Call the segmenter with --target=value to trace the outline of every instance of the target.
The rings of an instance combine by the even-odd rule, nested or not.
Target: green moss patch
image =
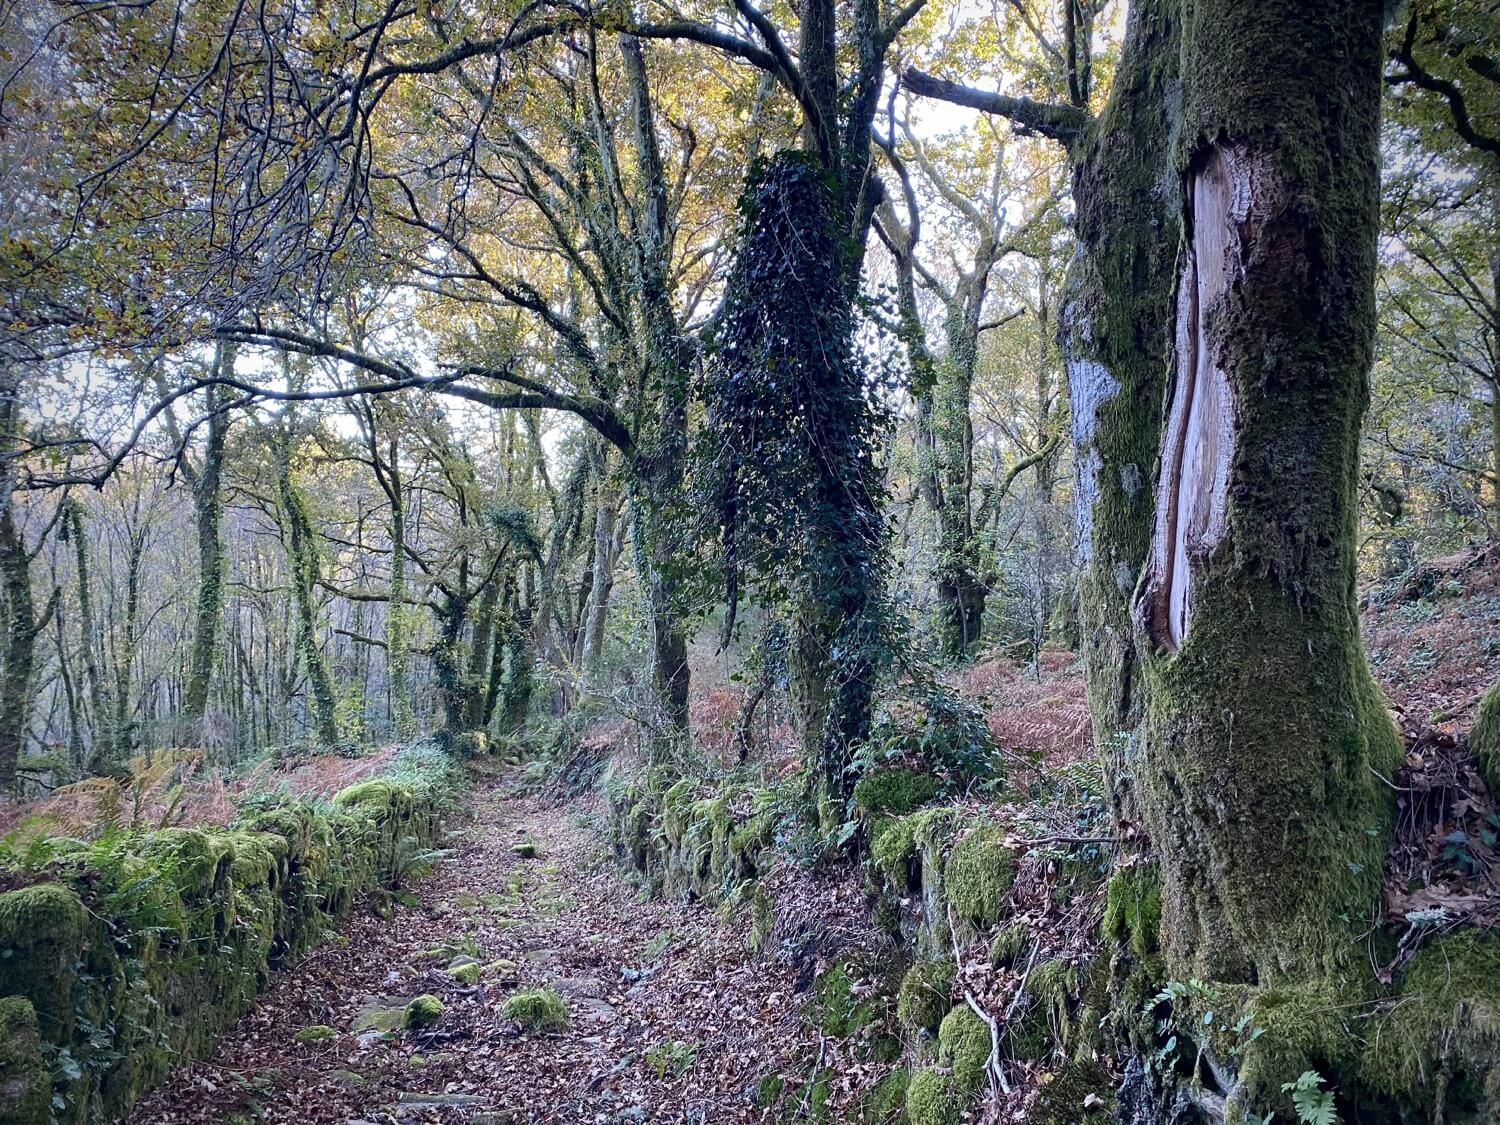
[[[507,999],[503,1008],[504,1017],[517,1021],[529,1030],[547,1032],[566,1030],[570,1025],[570,1015],[566,1001],[558,992],[550,988],[527,988],[517,992]]]
[[[951,992],[956,966],[950,961],[920,961],[910,967],[903,978],[897,994],[897,1016],[902,1025],[912,1031],[926,1030],[935,1033],[944,1017],[952,1007]]]
[[[939,1063],[950,1069],[954,1085],[959,1091],[974,1092],[984,1086],[987,1067],[993,1044],[990,1028],[967,1004],[958,1004],[944,1017],[938,1030]]]
[[[421,1029],[432,1025],[444,1014],[445,1006],[439,998],[430,994],[423,994],[412,999],[403,1010],[403,1026],[409,1029]]]
[[[1005,830],[998,826],[986,826],[971,830],[954,845],[944,870],[944,884],[949,900],[958,916],[978,926],[988,926],[999,920],[1015,877],[1017,852],[1005,844]]]
[[[931,773],[904,767],[897,767],[872,772],[861,778],[854,788],[853,797],[856,807],[867,815],[882,814],[900,815],[913,811],[936,797],[942,786],[940,779]]]
[[[967,1100],[956,1088],[951,1076],[936,1070],[924,1068],[911,1078],[906,1093],[906,1112],[909,1125],[959,1125]]]

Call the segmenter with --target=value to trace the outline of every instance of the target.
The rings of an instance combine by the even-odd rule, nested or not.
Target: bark
[[[321,747],[332,748],[339,742],[332,677],[320,645],[320,627],[317,594],[321,565],[314,529],[303,496],[292,476],[290,436],[282,431],[275,439],[277,485],[296,620],[296,646],[307,678],[309,707],[314,736]]]
[[[202,464],[191,483],[200,575],[188,678],[184,689],[183,714],[193,738],[203,741],[203,724],[208,704],[217,656],[222,614],[225,561],[222,533],[223,504],[221,490],[224,449],[228,426],[228,415],[216,412],[221,405],[220,396],[211,390],[208,399],[209,417],[206,425],[207,435]],[[232,345],[221,345],[221,353],[231,349]],[[223,361],[232,367],[232,356]]]
[[[612,591],[617,553],[616,521],[618,496],[607,480],[607,463],[599,473],[598,500],[594,520],[590,582],[586,613],[582,629],[581,663],[586,681],[597,677],[602,659],[610,599]]]
[[[1134,786],[1137,728],[1145,708],[1129,602],[1146,561],[1153,510],[1150,477],[1157,452],[1178,235],[1181,222],[1180,185],[1166,164],[1174,132],[1179,35],[1178,0],[1137,0],[1130,7],[1125,44],[1110,99],[1098,118],[1080,135],[1071,152],[1077,252],[1066,282],[1058,332],[1068,378],[1075,471],[1075,538],[1079,562],[1079,624],[1094,738],[1104,761],[1118,819],[1134,822],[1139,815]]]
[[[30,559],[14,517],[14,499],[7,493],[0,515],[0,584],[5,600],[5,633],[0,642],[0,793],[14,793],[16,784],[18,763],[24,749],[37,635],[40,631],[31,590]]]
[[[1141,768],[1143,804],[1163,874],[1164,942],[1173,975],[1264,983],[1326,971],[1366,955],[1354,939],[1376,897],[1391,814],[1387,778],[1399,763],[1399,744],[1360,647],[1355,596],[1358,437],[1366,403],[1374,334],[1381,8],[1358,0],[1313,7],[1291,0],[1245,5],[1233,0],[1194,0],[1185,7],[1182,50],[1183,118],[1175,162],[1184,182],[1184,240],[1175,310],[1175,354],[1149,565],[1137,605],[1150,689]]]
[[[106,699],[105,687],[99,663],[92,591],[92,569],[81,504],[70,496],[64,501],[63,530],[74,546],[81,651],[90,720],[90,751],[85,769],[86,774],[97,775],[107,772],[114,763],[112,731],[113,725]]]

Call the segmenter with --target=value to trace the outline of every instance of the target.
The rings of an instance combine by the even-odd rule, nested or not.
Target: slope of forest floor
[[[793,992],[806,987],[793,966],[749,959],[742,938],[705,907],[643,897],[587,825],[588,802],[560,805],[514,796],[492,781],[476,789],[447,856],[389,920],[363,911],[346,922],[339,937],[284,974],[206,1062],[190,1064],[141,1103],[130,1120],[138,1125],[197,1122],[374,1123],[423,1122],[727,1122],[759,1120],[752,1103],[757,1078],[809,1052]],[[530,1031],[503,1014],[506,999],[530,986],[550,986],[567,999],[572,1026],[557,1032]],[[423,1030],[358,1031],[362,1018],[394,1010],[422,994],[437,995],[445,1009],[435,1023]],[[477,961],[481,979],[469,986],[448,971],[452,961]]]

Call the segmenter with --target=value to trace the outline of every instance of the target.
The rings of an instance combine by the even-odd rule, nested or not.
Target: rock
[[[474,960],[447,970],[448,975],[458,982],[471,987],[477,985],[481,976],[481,966]]]
[[[410,1001],[404,1008],[402,1026],[412,1029],[417,1029],[429,1026],[437,1021],[445,1010],[445,1006],[437,997],[430,994],[423,994]]]
[[[300,1044],[313,1044],[326,1041],[335,1037],[337,1033],[334,1028],[326,1025],[313,1025],[297,1031],[293,1039]]]
[[[488,1099],[482,1096],[458,1093],[429,1093],[408,1091],[398,1093],[397,1100],[399,1104],[413,1106],[445,1106],[462,1107],[488,1105]]]

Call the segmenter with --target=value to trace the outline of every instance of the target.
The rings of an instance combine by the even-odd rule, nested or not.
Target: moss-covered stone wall
[[[352,785],[324,803],[278,798],[246,809],[229,829],[168,828],[146,833],[114,833],[92,842],[50,838],[11,858],[7,881],[15,888],[0,894],[0,1125],[60,1125],[118,1118],[184,1059],[205,1057],[223,1031],[245,1013],[275,971],[332,934],[332,923],[365,895],[394,888],[413,854],[433,844],[462,777],[445,756],[431,747],[413,747],[394,758],[392,775]]]

